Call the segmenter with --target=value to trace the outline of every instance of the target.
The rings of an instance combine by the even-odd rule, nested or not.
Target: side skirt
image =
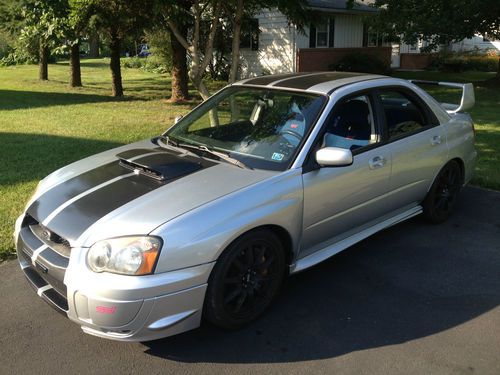
[[[422,207],[418,205],[381,222],[364,229],[357,233],[332,244],[316,252],[298,260],[295,264],[290,266],[290,274],[292,274],[303,271],[327,259],[353,245],[378,232],[422,213],[423,211]]]

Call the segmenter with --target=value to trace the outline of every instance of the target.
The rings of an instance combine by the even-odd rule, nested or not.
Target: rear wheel
[[[427,220],[432,223],[441,223],[448,219],[452,211],[457,199],[462,183],[461,170],[459,164],[455,161],[450,161],[439,173],[422,205],[424,210],[424,215]]]
[[[259,230],[245,234],[230,245],[219,258],[210,276],[205,300],[204,313],[205,318],[214,325],[224,328],[237,328],[247,324],[259,317],[269,306],[279,291],[285,275],[285,259],[283,246],[277,236],[269,231]]]

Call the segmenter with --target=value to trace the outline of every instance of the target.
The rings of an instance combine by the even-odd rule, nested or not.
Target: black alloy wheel
[[[432,223],[441,223],[448,219],[455,205],[462,183],[462,175],[460,167],[456,161],[450,161],[439,173],[426,198],[423,203],[424,213],[426,219]]]
[[[205,318],[213,324],[223,328],[237,328],[247,324],[256,319],[267,309],[279,291],[285,275],[285,259],[283,247],[278,237],[270,231],[259,230],[245,234],[228,247],[219,258],[210,277],[205,300],[204,313]]]

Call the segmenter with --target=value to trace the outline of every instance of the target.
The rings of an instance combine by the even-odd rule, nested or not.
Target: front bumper
[[[144,276],[128,276],[105,273],[94,273],[87,268],[85,260],[87,249],[81,248],[71,248],[71,255],[66,257],[55,250],[25,223],[16,232],[16,244],[19,263],[26,277],[39,296],[64,315],[81,326],[84,332],[101,337],[123,341],[148,341],[177,334],[198,327],[200,323],[203,304],[208,279],[214,263],[205,264],[176,271]]]

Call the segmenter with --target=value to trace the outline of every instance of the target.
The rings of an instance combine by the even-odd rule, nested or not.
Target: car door
[[[391,167],[391,154],[387,147],[381,143],[378,121],[378,117],[374,111],[373,98],[371,92],[360,95],[356,94],[339,101],[326,121],[314,147],[304,168],[303,179],[304,196],[303,233],[301,250],[299,256],[301,258],[319,250],[348,235],[348,232],[382,216],[387,212],[384,195],[388,192]],[[353,163],[347,166],[337,167],[320,167],[314,162],[315,151],[323,147],[332,147],[349,148],[353,153]],[[364,127],[365,129],[353,129],[353,127]]]
[[[388,204],[393,208],[420,203],[424,198],[434,178],[445,162],[447,156],[446,133],[435,116],[422,100],[408,89],[393,87],[394,88],[379,89],[376,96],[383,111],[385,126],[385,141],[390,147],[392,163],[392,170],[389,191],[390,189]]]

